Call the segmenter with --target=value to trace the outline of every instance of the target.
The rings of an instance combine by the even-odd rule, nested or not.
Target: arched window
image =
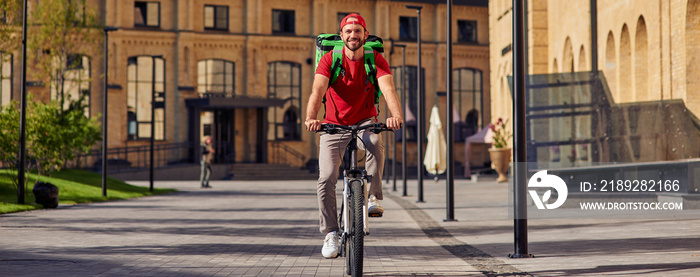
[[[12,69],[13,59],[13,55],[5,52],[0,52],[0,106],[6,105],[11,102],[12,96],[12,75],[13,71]]]
[[[627,25],[625,24],[621,30],[619,57],[619,85],[616,102],[629,102],[634,101],[632,77],[633,72],[632,65],[632,54],[630,33]]]
[[[579,66],[578,64],[579,71],[586,71],[587,69],[587,64],[585,48],[582,44],[579,51]]]
[[[52,82],[50,86],[51,95],[51,99],[62,101],[64,109],[67,109],[72,102],[83,100],[81,104],[85,105],[85,115],[89,117],[90,113],[91,87],[90,81],[91,77],[91,61],[89,56],[78,54],[70,54],[66,57],[65,64],[65,73],[61,76],[57,76]]]
[[[198,80],[197,91],[200,97],[232,97],[235,93],[235,64],[229,61],[214,59],[208,59],[198,61]]]
[[[611,95],[616,96],[617,89],[616,82],[617,69],[616,50],[614,37],[612,31],[610,31],[607,37],[606,46],[604,76],[607,81],[608,86],[610,90]],[[614,97],[615,101],[619,101],[619,97]]]
[[[151,139],[151,124],[155,124],[154,140],[165,140],[165,61],[162,57],[142,56],[128,57],[127,70],[127,134],[129,140],[147,139]],[[155,116],[155,122],[152,122],[152,111]]]
[[[281,62],[273,62],[268,64],[268,98],[285,100],[282,107],[273,107],[269,109],[268,114],[269,127],[268,136],[269,140],[301,140],[301,122],[300,117],[301,105],[301,65],[297,63],[279,61]]]
[[[453,95],[455,103],[453,109],[455,116],[459,115],[461,122],[455,123],[455,127],[459,126],[462,132],[455,132],[455,141],[463,142],[465,138],[474,134],[483,127],[483,121],[484,117],[483,112],[483,75],[482,70],[471,68],[461,68],[453,70]]]
[[[635,39],[635,64],[634,68],[635,72],[636,88],[635,96],[637,96],[636,100],[639,101],[651,100],[651,94],[649,93],[648,82],[648,73],[649,69],[648,62],[648,46],[647,31],[644,17],[640,16],[637,23]]]
[[[571,40],[568,36],[565,41],[564,49],[562,59],[562,73],[565,73],[574,72],[574,60],[573,47],[571,41]]]

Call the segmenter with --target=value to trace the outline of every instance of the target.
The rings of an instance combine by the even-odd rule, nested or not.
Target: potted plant
[[[508,143],[512,136],[512,135],[507,129],[508,120],[503,120],[503,118],[498,118],[497,122],[490,125],[490,129],[493,134],[491,148],[490,146],[489,152],[491,160],[491,166],[498,174],[497,182],[508,182],[507,174],[511,157],[511,149],[507,147]]]

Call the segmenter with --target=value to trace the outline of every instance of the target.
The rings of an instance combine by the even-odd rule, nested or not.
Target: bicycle
[[[329,134],[348,133],[352,136],[346,148],[350,156],[349,163],[345,163],[345,168],[343,172],[344,187],[343,192],[343,200],[339,216],[339,226],[343,233],[340,237],[340,256],[346,257],[346,273],[354,277],[358,276],[362,276],[363,270],[364,240],[364,236],[369,234],[368,217],[380,217],[382,214],[368,214],[368,209],[367,205],[368,201],[365,184],[372,181],[372,176],[367,174],[364,168],[358,168],[357,149],[358,132],[368,129],[373,133],[378,134],[384,131],[394,131],[389,129],[382,123],[376,123],[359,126],[355,125],[347,126],[331,124],[323,124],[320,130]]]

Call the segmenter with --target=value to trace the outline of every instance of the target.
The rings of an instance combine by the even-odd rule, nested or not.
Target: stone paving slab
[[[432,180],[424,180],[424,203],[417,203],[417,183],[414,179],[408,182],[408,197],[402,198],[412,202],[455,238],[486,253],[492,257],[534,276],[700,276],[700,210],[685,210],[665,218],[655,217],[629,217],[624,215],[610,218],[585,218],[567,217],[552,219],[528,219],[529,252],[536,258],[524,259],[509,259],[506,255],[514,253],[513,219],[508,216],[512,208],[508,203],[509,192],[507,183],[496,183],[493,179],[480,178],[478,183],[465,180],[455,180],[455,222],[443,222],[447,215],[445,180],[436,183]],[[403,192],[399,188],[398,196]]]
[[[259,182],[231,182],[212,182],[213,189],[202,190],[196,182],[156,182],[156,186],[180,189],[179,193],[112,202],[64,207],[54,210],[41,210],[0,216],[0,276],[344,276],[345,259],[323,259],[320,254],[323,235],[318,232],[318,217],[314,184],[307,181]],[[407,212],[394,201],[388,199],[383,202],[387,212],[384,218],[370,220],[371,235],[366,238],[366,253],[365,276],[484,276],[466,262],[450,253],[425,234]]]
[[[83,205],[0,216],[0,276],[344,276],[344,259],[321,259],[320,250],[323,237],[319,232],[315,196],[315,185],[305,181],[246,182],[238,181],[213,182],[214,190],[201,190],[196,182],[157,182],[155,186],[178,188],[181,193],[113,202]],[[651,219],[622,217],[609,219],[581,218],[534,219],[528,220],[529,252],[536,256],[530,259],[511,259],[506,257],[513,252],[513,220],[509,218],[508,187],[487,178],[480,178],[479,182],[455,180],[455,221],[443,222],[446,216],[444,179],[436,183],[428,178],[424,183],[424,203],[416,203],[417,187],[415,179],[408,182],[408,196],[403,198],[400,183],[398,192],[391,191],[390,183],[385,183],[385,218],[370,220],[371,235],[366,238],[365,276],[700,276],[700,211],[684,211],[683,216]]]

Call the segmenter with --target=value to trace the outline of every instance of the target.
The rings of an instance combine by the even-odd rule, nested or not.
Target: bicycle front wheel
[[[362,276],[363,272],[364,237],[364,215],[363,211],[364,203],[364,196],[362,182],[357,180],[351,182],[352,194],[352,198],[350,202],[351,207],[348,207],[348,211],[351,234],[350,237],[346,243],[346,253],[347,269],[346,273],[351,275],[353,277],[358,277]]]

